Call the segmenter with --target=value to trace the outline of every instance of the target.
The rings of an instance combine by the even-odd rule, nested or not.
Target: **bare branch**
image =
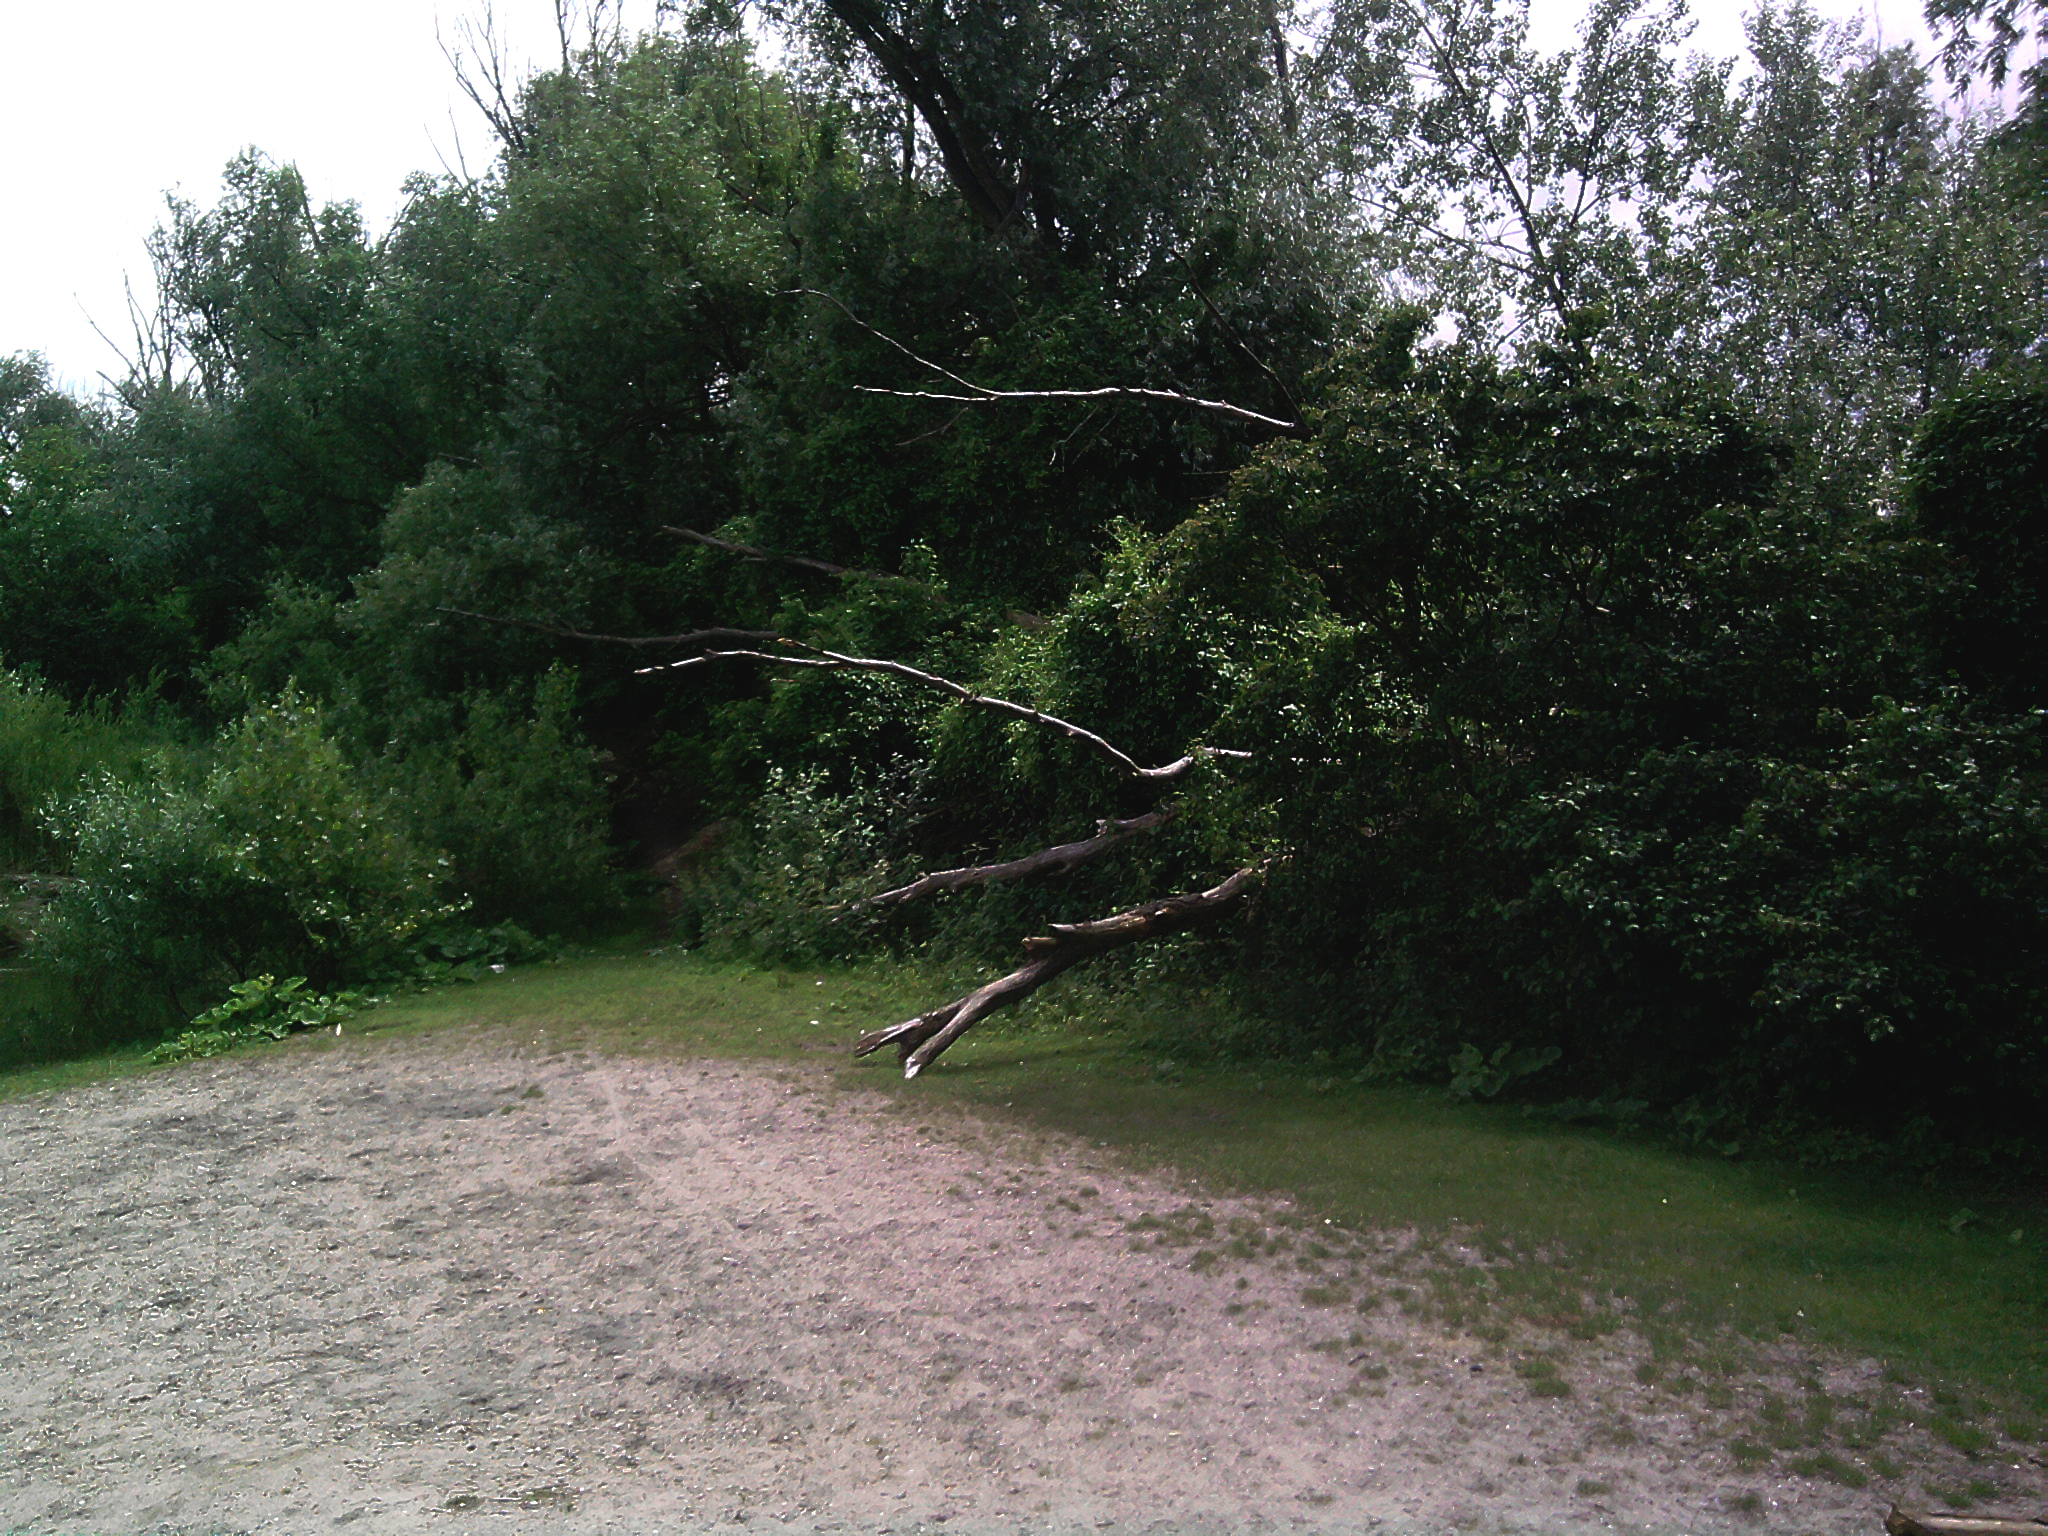
[[[1039,400],[1096,400],[1114,398],[1138,399],[1183,405],[1275,431],[1283,436],[1300,437],[1307,435],[1302,423],[1266,415],[1223,401],[1207,399],[1173,391],[1130,386],[1111,386],[1088,390],[992,390],[970,385],[977,393],[962,395],[934,391],[902,390],[856,385],[855,392],[909,399],[925,399],[976,405]]]
[[[520,628],[560,638],[643,647],[697,644],[714,641],[753,640],[775,640],[776,632],[721,628],[711,628],[664,636],[628,636],[579,630],[516,617],[492,615],[442,605],[436,611],[504,626]]]
[[[459,89],[474,104],[507,151],[522,156],[528,148],[524,125],[516,103],[517,88],[490,6],[485,5],[480,29],[466,18],[457,23],[458,44],[454,49],[441,39],[437,23],[436,40],[455,77]],[[469,70],[472,61],[477,69],[474,78]]]
[[[1175,391],[1116,385],[1092,390],[998,390],[973,383],[936,362],[917,354],[902,342],[866,322],[836,296],[823,290],[800,288],[784,292],[823,298],[840,309],[854,324],[920,366],[948,380],[968,393],[958,395],[936,391],[900,390],[871,386],[854,386],[857,392],[898,398],[929,399],[969,405],[1041,400],[1139,399],[1191,407],[1294,437],[1307,436],[1305,424],[1267,415],[1224,401],[1207,399]]]
[[[1134,837],[1164,827],[1178,816],[1178,807],[1170,804],[1130,820],[1101,822],[1096,835],[1081,841],[1050,847],[1021,858],[1001,863],[965,867],[930,873],[907,885],[852,903],[850,911],[908,903],[931,893],[1004,882],[1044,874],[1062,874],[1109,851]]]
[[[1009,700],[980,694],[955,681],[893,660],[844,655],[783,636],[776,643],[809,653],[803,656],[744,649],[709,651],[697,656],[639,669],[643,673],[681,669],[711,661],[749,659],[789,666],[831,670],[856,670],[896,677],[947,695],[968,705],[1043,726],[1087,745],[1131,777],[1154,782],[1177,778],[1197,762],[1209,758],[1249,759],[1251,753],[1200,746],[1175,762],[1148,769],[1095,733],[1073,723]]]
[[[863,319],[841,299],[828,291],[810,288],[796,288],[782,291],[788,296],[811,296],[825,299],[839,309],[854,325],[922,367],[950,380],[965,389],[985,393],[977,386],[935,362],[916,353],[906,345]]]
[[[776,553],[677,526],[662,525],[660,531],[757,563],[782,563],[836,577],[850,576],[878,583],[896,582],[923,588],[926,584],[899,574],[846,567],[811,557]]]
[[[1024,940],[1028,964],[956,1000],[900,1024],[861,1035],[853,1051],[863,1057],[889,1044],[897,1048],[906,1079],[912,1079],[990,1012],[1018,1003],[1069,968],[1111,950],[1142,941],[1211,926],[1231,914],[1268,866],[1263,863],[1241,868],[1215,887],[1147,903],[1105,919],[1085,923],[1053,925],[1051,934]]]

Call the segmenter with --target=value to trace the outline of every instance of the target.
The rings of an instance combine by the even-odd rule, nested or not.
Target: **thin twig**
[[[1207,399],[1173,391],[1130,386],[1110,386],[1087,390],[993,390],[970,385],[977,393],[962,395],[933,391],[891,389],[877,386],[855,385],[855,392],[907,399],[925,399],[972,405],[1048,400],[1140,399],[1188,406],[1266,428],[1287,436],[1303,436],[1306,429],[1298,422],[1273,417],[1223,401]]]

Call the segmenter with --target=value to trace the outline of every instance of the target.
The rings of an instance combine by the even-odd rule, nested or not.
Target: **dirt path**
[[[0,1105],[0,1529],[32,1532],[433,1531],[971,1530],[1641,1528],[1684,1532],[1739,1523],[1730,1496],[1755,1490],[1771,1527],[1871,1532],[1878,1491],[1739,1476],[1693,1422],[1634,1383],[1621,1350],[1575,1361],[1576,1395],[1543,1402],[1503,1367],[1400,1317],[1305,1305],[1301,1273],[1196,1247],[1211,1231],[1308,1237],[1288,1208],[1210,1199],[1117,1172],[1088,1149],[958,1119],[922,1135],[875,1099],[761,1067],[549,1057],[498,1043],[341,1041]],[[1384,1252],[1401,1238],[1364,1235],[1362,1252]]]

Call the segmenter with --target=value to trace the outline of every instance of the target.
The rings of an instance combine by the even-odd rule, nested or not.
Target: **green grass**
[[[156,999],[138,999],[132,1009],[116,1016],[94,1017],[63,978],[11,952],[0,958],[0,1074],[67,1064],[77,1059],[115,1050],[145,1038],[154,1041],[170,1016]]]
[[[1704,1376],[1727,1375],[1747,1338],[1795,1337],[1884,1361],[1894,1379],[1950,1384],[1990,1398],[1981,1409],[2023,1426],[2048,1410],[2048,1274],[2039,1212],[1951,1229],[1957,1207],[1992,1208],[1983,1193],[1883,1185],[1862,1173],[1831,1175],[1769,1163],[1691,1156],[1648,1142],[1410,1088],[1335,1088],[1302,1072],[1181,1067],[1165,1074],[1116,1034],[1034,1026],[1031,1015],[983,1026],[913,1084],[901,1081],[892,1054],[853,1064],[846,1052],[857,1030],[896,1021],[957,993],[959,978],[882,965],[847,970],[775,972],[639,951],[520,969],[479,983],[385,1004],[348,1030],[402,1036],[463,1026],[501,1032],[526,1048],[756,1058],[805,1063],[830,1080],[877,1088],[915,1125],[940,1105],[1000,1109],[1023,1123],[1076,1134],[1142,1165],[1174,1164],[1220,1192],[1285,1192],[1340,1228],[1412,1227],[1521,1261],[1495,1270],[1490,1289],[1463,1291],[1412,1275],[1384,1292],[1405,1310],[1424,1309],[1480,1333],[1501,1312],[1582,1339],[1634,1321],[1655,1349]],[[0,1096],[136,1070],[135,1054],[123,1052],[89,1062],[0,1076]],[[1235,1252],[1182,1214],[1173,1237]],[[1804,1404],[1780,1438],[1810,1443]],[[1133,1230],[1131,1242],[1159,1242],[1169,1234]],[[1335,1280],[1310,1284],[1336,1302]],[[1709,1381],[1708,1403],[1733,1401]]]

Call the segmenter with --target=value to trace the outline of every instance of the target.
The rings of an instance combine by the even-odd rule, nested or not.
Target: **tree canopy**
[[[211,207],[173,199],[155,236],[148,352],[103,400],[65,396],[28,352],[0,361],[0,698],[21,722],[147,720],[154,749],[71,790],[0,746],[16,860],[66,871],[30,939],[90,989],[141,976],[182,1016],[268,964],[342,985],[429,941],[468,955],[485,927],[615,922],[650,890],[681,939],[805,959],[924,944],[1025,968],[875,1038],[923,1066],[980,1016],[1090,959],[1119,985],[1226,997],[1237,1027],[1207,1048],[1319,1054],[1362,1072],[1444,1078],[1453,1060],[1518,1064],[1532,1094],[1726,1148],[1772,1138],[1820,1155],[2031,1150],[2047,1077],[2040,658],[2043,208],[2026,140],[1944,102],[1924,61],[1776,0],[1751,13],[1746,65],[1688,55],[1682,6],[1596,0],[1571,48],[1545,54],[1512,0],[1061,0],[1053,5],[796,0],[765,10],[774,66],[726,6],[679,5],[646,37],[607,33],[523,83],[480,60],[499,155],[482,176],[416,176],[389,231],[310,200],[298,169],[247,152]],[[2019,11],[1937,11],[2005,37]]]

